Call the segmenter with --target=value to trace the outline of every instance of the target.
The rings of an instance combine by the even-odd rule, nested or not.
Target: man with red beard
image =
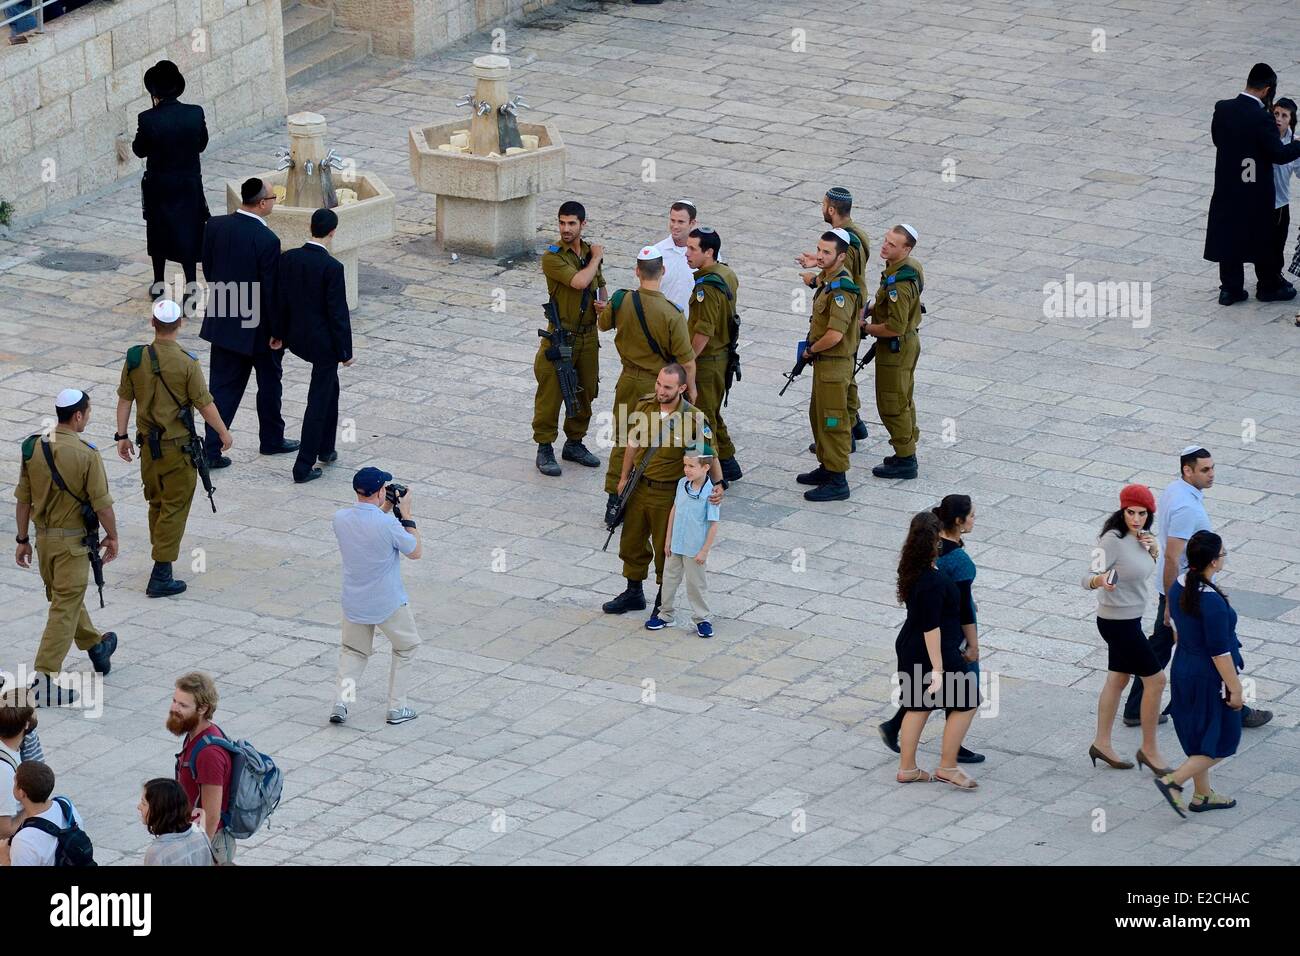
[[[222,827],[221,816],[229,807],[231,762],[229,753],[219,746],[207,746],[200,749],[196,761],[191,758],[197,743],[206,735],[225,738],[224,732],[211,721],[218,701],[218,693],[211,676],[200,672],[191,672],[177,679],[166,726],[173,735],[185,737],[182,751],[177,755],[176,778],[188,797],[197,814],[200,808],[203,812],[203,825],[212,846],[217,865],[226,865],[232,863],[235,847],[233,838]]]

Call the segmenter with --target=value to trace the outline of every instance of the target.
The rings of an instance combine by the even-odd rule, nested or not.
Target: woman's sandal
[[[1187,818],[1182,804],[1174,793],[1182,793],[1183,787],[1170,780],[1171,774],[1164,777],[1154,777],[1155,785],[1178,815],[1183,818]]]
[[[939,767],[933,776],[936,781],[943,782],[962,790],[973,790],[978,788],[978,783],[967,775],[957,767],[949,768]],[[947,771],[954,772],[965,781],[960,783],[955,779],[951,779],[941,775],[940,771]]]
[[[929,782],[933,779],[931,775],[925,771],[917,768],[907,771],[899,771],[896,776],[896,781],[901,784],[920,782]]]
[[[1209,795],[1199,794],[1194,794],[1192,799],[1189,803],[1187,809],[1193,812],[1203,812],[1221,809],[1228,809],[1236,806],[1236,800],[1211,791]]]

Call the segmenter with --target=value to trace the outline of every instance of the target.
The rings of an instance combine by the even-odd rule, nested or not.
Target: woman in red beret
[[[1171,772],[1158,747],[1157,730],[1162,694],[1166,681],[1163,669],[1151,649],[1140,620],[1150,598],[1153,576],[1160,550],[1151,528],[1157,507],[1153,495],[1146,486],[1131,483],[1120,492],[1120,509],[1109,516],[1103,526],[1088,575],[1083,578],[1082,586],[1098,593],[1097,627],[1108,648],[1108,674],[1099,698],[1096,736],[1088,752],[1094,767],[1099,759],[1115,769],[1131,769],[1135,764],[1120,758],[1111,744],[1111,734],[1122,694],[1133,674],[1144,682],[1141,718],[1143,741],[1135,758],[1159,776]]]

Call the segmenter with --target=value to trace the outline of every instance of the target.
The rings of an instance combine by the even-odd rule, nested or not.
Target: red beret
[[[1120,493],[1120,508],[1135,507],[1144,508],[1153,515],[1156,510],[1156,504],[1153,494],[1146,486],[1139,484],[1131,484],[1124,487]]]

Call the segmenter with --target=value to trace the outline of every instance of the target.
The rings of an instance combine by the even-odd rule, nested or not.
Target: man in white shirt
[[[28,760],[19,766],[12,790],[22,807],[22,816],[28,823],[20,828],[9,841],[0,842],[0,866],[53,866],[58,845],[58,838],[31,822],[37,819],[47,821],[54,827],[65,829],[70,825],[63,805],[65,802],[75,824],[81,828],[83,822],[78,811],[66,798],[52,798],[55,781],[54,773],[46,764]]]
[[[669,236],[653,246],[662,253],[664,269],[660,290],[684,315],[687,311],[695,277],[686,259],[687,242],[691,230],[696,228],[697,209],[692,200],[680,200],[671,204],[669,218]]]

